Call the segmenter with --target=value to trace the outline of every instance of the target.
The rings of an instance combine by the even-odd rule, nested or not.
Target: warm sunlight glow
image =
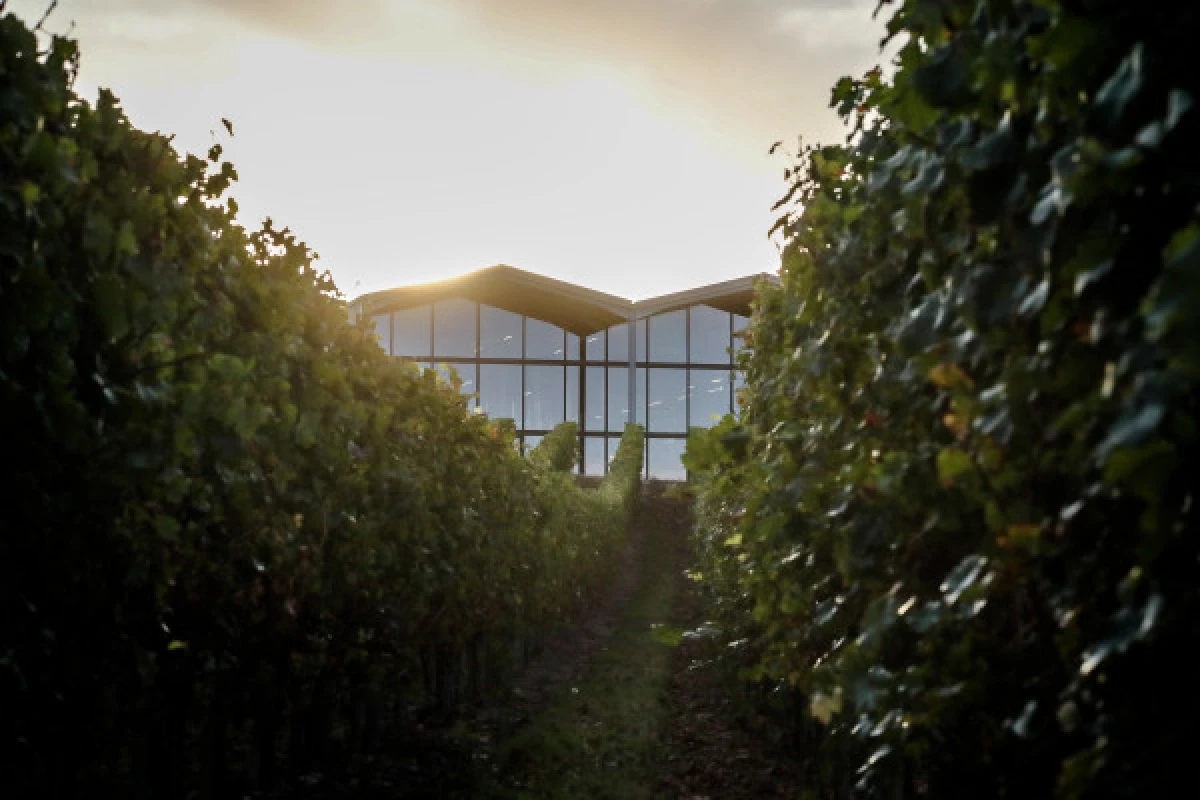
[[[773,220],[769,208],[783,191],[782,164],[766,155],[775,139],[834,140],[843,133],[826,103],[833,80],[874,64],[880,31],[869,23],[871,2],[768,1],[748,4],[677,0],[647,3],[618,0],[482,2],[478,0],[355,0],[348,2],[253,0],[63,0],[48,27],[73,31],[85,47],[80,91],[91,98],[99,85],[113,88],[138,126],[176,134],[177,146],[198,153],[220,140],[241,176],[234,190],[246,225],[270,216],[311,243],[346,295],[447,277],[490,264],[505,263],[634,299],[776,268],[777,255],[765,234]],[[29,19],[41,13],[45,0],[18,0],[12,7]],[[230,118],[236,135],[230,141],[218,120]]]

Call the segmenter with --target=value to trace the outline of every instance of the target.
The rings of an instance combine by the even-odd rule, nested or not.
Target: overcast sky
[[[775,247],[766,239],[772,202],[783,193],[782,162],[766,154],[774,140],[840,141],[845,134],[828,104],[830,86],[841,74],[860,74],[877,62],[883,20],[871,20],[876,0],[62,0],[46,27],[79,38],[83,60],[79,91],[92,100],[99,85],[112,88],[138,126],[175,134],[178,147],[200,153],[219,140],[241,175],[233,192],[247,226],[269,215],[314,246],[346,295],[434,279],[504,262],[634,299],[778,267]],[[10,0],[10,8],[30,21],[40,16],[49,0]],[[222,131],[222,116],[235,124],[232,141]]]

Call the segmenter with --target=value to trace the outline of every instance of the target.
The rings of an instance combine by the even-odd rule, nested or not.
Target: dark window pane
[[[434,337],[435,357],[476,357],[476,303],[461,299],[452,299],[436,303],[434,311],[435,333]]]
[[[599,432],[605,430],[604,419],[606,402],[605,385],[605,369],[601,367],[587,367],[586,372],[586,396],[584,426],[584,430]]]
[[[636,393],[635,416],[635,422],[644,427],[646,423],[646,368],[638,368],[636,371]]]
[[[561,360],[565,358],[565,342],[563,329],[542,321],[527,317],[525,333],[526,339],[526,358],[533,359],[552,359]]]
[[[605,441],[603,437],[594,437],[590,436],[585,438],[583,470],[584,474],[593,475],[603,475],[605,470]]]
[[[567,342],[567,360],[578,361],[580,358],[580,339],[578,335],[569,332],[566,334]]]
[[[686,361],[686,314],[683,310],[652,316],[649,320],[649,360],[653,362],[681,363]]]
[[[682,464],[682,457],[686,442],[685,438],[671,438],[667,439],[647,439],[648,459],[648,476],[653,479],[666,480],[686,480],[686,471]]]
[[[564,368],[548,366],[527,366],[525,382],[525,429],[549,430],[564,420]]]
[[[607,357],[609,361],[628,361],[629,334],[627,322],[611,327],[608,331],[608,353]]]
[[[590,334],[586,338],[586,359],[589,361],[601,361],[605,360],[605,345],[606,337],[605,332],[602,331]]]
[[[730,359],[729,353],[730,341],[730,314],[708,306],[699,305],[689,308],[690,342],[690,362],[695,363],[728,364]]]
[[[648,429],[653,432],[674,433],[686,433],[687,426],[686,403],[686,369],[649,369],[648,402]]]
[[[520,315],[501,309],[485,305],[480,305],[480,356],[486,358],[520,358],[522,354],[522,319]]]
[[[625,423],[630,421],[629,413],[628,390],[628,367],[616,367],[608,369],[608,431],[613,432],[623,432]]]
[[[640,362],[646,361],[647,322],[644,318],[638,320],[636,324],[636,341],[635,345],[636,355],[636,360]]]
[[[392,355],[390,334],[391,315],[387,314],[373,317],[376,338],[381,348],[388,354]]]
[[[691,427],[711,427],[721,418],[730,413],[729,405],[730,399],[730,372],[726,370],[691,370],[689,374],[690,418],[689,423]]]
[[[580,418],[580,366],[567,366],[566,371],[566,420],[578,423]]]
[[[485,364],[480,366],[480,402],[482,411],[490,417],[517,420],[521,418],[521,398],[522,388],[520,365],[505,365]]]
[[[432,355],[430,318],[431,307],[426,305],[393,313],[393,331],[392,338],[394,355],[416,358],[428,358]]]

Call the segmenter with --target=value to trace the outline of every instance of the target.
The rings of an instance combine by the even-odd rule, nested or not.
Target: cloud
[[[187,13],[223,18],[279,36],[370,57],[402,60],[435,55],[438,49],[548,76],[563,75],[579,69],[602,68],[649,96],[647,101],[734,138],[750,137],[765,149],[772,141],[801,133],[828,141],[841,133],[827,106],[830,86],[843,74],[858,74],[877,62],[882,23],[870,18],[876,0],[175,0],[113,0],[118,7],[158,16]]]

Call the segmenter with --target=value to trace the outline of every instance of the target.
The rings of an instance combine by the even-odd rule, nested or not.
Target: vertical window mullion
[[[685,314],[685,354],[686,358],[685,375],[685,388],[684,431],[688,430],[690,425],[690,410],[692,387],[691,381],[692,377],[690,342],[691,324],[690,326],[691,307],[684,308]]]
[[[521,375],[520,390],[520,415],[521,417],[519,429],[523,432],[525,427],[526,405],[526,369],[527,339],[527,317],[522,314],[521,321],[522,333],[520,375]]]
[[[436,349],[435,345],[436,325],[436,303],[430,302],[430,309],[429,336],[429,347],[428,358],[431,365],[435,365],[434,357],[434,353]]]
[[[730,364],[729,383],[729,413],[733,415],[735,406],[734,397],[734,378],[733,371],[735,367],[734,360],[734,338],[733,340],[735,314],[729,313],[729,355]]]

